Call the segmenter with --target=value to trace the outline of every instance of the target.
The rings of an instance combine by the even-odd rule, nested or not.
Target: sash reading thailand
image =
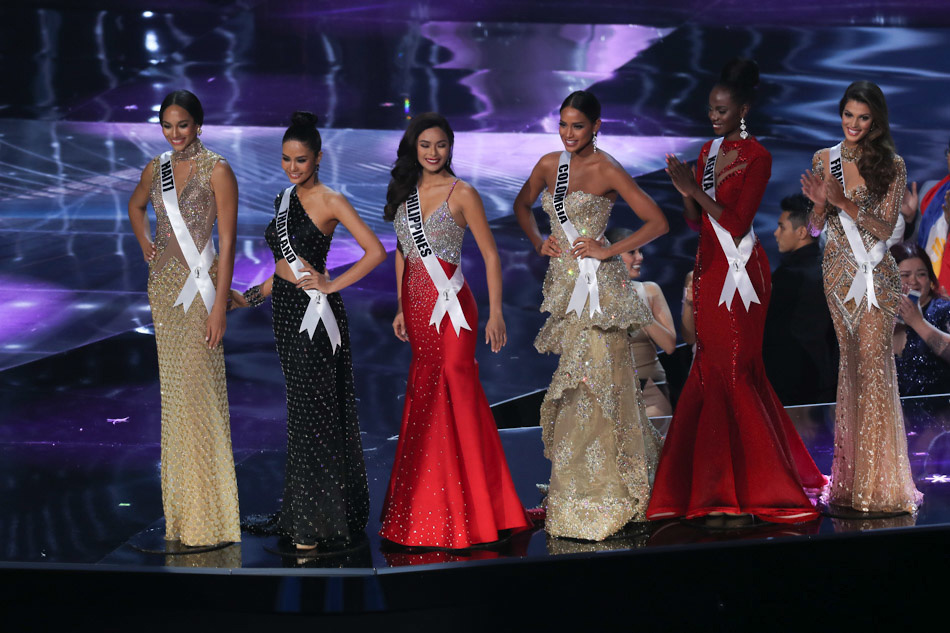
[[[845,212],[841,211],[837,215],[845,233],[857,265],[857,271],[844,302],[853,299],[856,303],[860,303],[862,296],[866,295],[868,312],[873,307],[880,308],[876,298],[873,272],[875,268],[882,260],[887,251],[887,243],[883,241],[877,241],[869,252],[865,247],[857,226],[853,219]],[[843,191],[847,191],[844,179],[841,152],[841,142],[829,150],[829,170],[831,175],[837,179]]]
[[[186,312],[192,304],[196,295],[200,293],[209,315],[215,302],[216,290],[209,273],[215,259],[214,243],[210,237],[200,254],[181,215],[171,159],[172,151],[167,151],[160,156],[160,182],[165,210],[189,270],[189,275],[173,306],[182,305]]]
[[[729,264],[729,271],[725,277],[718,305],[725,304],[729,311],[735,294],[738,291],[747,312],[752,303],[761,303],[754,289],[746,267],[756,243],[756,237],[752,228],[744,235],[737,246],[731,234],[707,213],[708,218],[716,234],[717,238]],[[715,180],[718,155],[724,136],[712,141],[704,168],[702,182],[703,190],[711,199],[716,200],[716,189]]]
[[[341,337],[338,325],[326,295],[318,290],[309,289],[304,291],[310,299],[301,323],[299,332],[307,331],[312,340],[318,325],[322,319],[334,354],[341,343]],[[310,275],[302,273],[303,265],[290,244],[288,228],[288,221],[290,198],[295,186],[291,186],[284,191],[276,218],[276,228],[281,252],[298,281]]]
[[[575,312],[579,317],[589,296],[589,316],[593,317],[597,313],[602,312],[599,301],[599,290],[597,278],[597,274],[601,261],[590,257],[585,257],[577,260],[579,271],[567,309],[565,313]],[[568,190],[571,154],[564,150],[560,156],[556,176],[553,198],[553,206],[556,217],[571,246],[579,239],[580,235],[567,215],[564,202]],[[596,239],[602,239],[603,234]]]
[[[409,232],[416,247],[425,268],[438,292],[438,296],[430,320],[430,325],[435,325],[438,333],[444,316],[448,313],[457,336],[461,329],[472,330],[466,320],[457,295],[465,283],[460,263],[451,278],[448,277],[438,260],[425,234],[418,189],[414,189],[412,193],[406,201],[406,208]]]

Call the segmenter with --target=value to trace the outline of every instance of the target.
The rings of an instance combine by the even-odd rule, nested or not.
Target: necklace
[[[843,159],[849,162],[855,162],[860,159],[863,153],[863,148],[860,146],[849,147],[843,144],[842,143],[841,151],[841,155]]]

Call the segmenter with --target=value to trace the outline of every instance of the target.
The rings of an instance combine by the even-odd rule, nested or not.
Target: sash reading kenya
[[[424,266],[438,292],[438,296],[430,320],[430,325],[435,325],[438,333],[445,314],[448,313],[457,336],[462,328],[472,330],[464,316],[457,294],[463,286],[464,279],[460,262],[450,280],[441,266],[425,234],[418,189],[416,187],[406,201],[406,208],[409,232],[412,237]]]
[[[319,322],[323,321],[329,339],[332,345],[334,355],[341,342],[341,337],[336,319],[325,294],[317,290],[310,289],[303,291],[309,296],[310,300],[302,320],[299,332],[307,331],[312,340]],[[276,218],[276,228],[281,252],[298,281],[310,275],[302,273],[303,265],[295,253],[290,243],[288,228],[288,214],[291,194],[296,186],[291,186],[284,191]]]
[[[872,247],[870,251],[866,250],[856,224],[846,212],[840,211],[838,217],[847,238],[857,266],[857,271],[844,302],[854,299],[856,303],[860,303],[861,297],[866,294],[868,299],[867,306],[868,312],[873,307],[880,308],[876,298],[873,271],[882,260],[887,251],[887,245],[885,241],[877,241]],[[847,191],[844,179],[841,152],[841,142],[829,150],[829,170],[831,175],[839,181],[843,191]]]
[[[167,151],[160,156],[160,180],[163,201],[166,213],[190,272],[188,277],[173,306],[182,305],[186,312],[192,304],[196,295],[200,293],[209,315],[215,302],[216,290],[209,273],[215,258],[214,242],[210,237],[200,254],[181,215],[171,159],[172,151]]]
[[[599,290],[597,278],[597,274],[601,261],[590,257],[585,257],[577,260],[579,272],[567,309],[565,313],[575,312],[579,317],[589,295],[589,316],[593,317],[595,313],[602,312],[599,301]],[[568,151],[563,151],[560,156],[556,176],[553,204],[556,217],[569,242],[572,246],[580,236],[573,224],[567,216],[564,203],[569,184],[570,163],[571,155]],[[601,239],[604,235],[600,235],[597,239]]]
[[[744,235],[737,247],[732,235],[707,213],[707,217],[713,228],[730,267],[724,281],[718,304],[725,304],[730,311],[732,302],[737,289],[747,312],[752,303],[761,303],[755,291],[746,268],[756,242],[756,237],[752,228]],[[712,199],[716,200],[716,166],[720,147],[725,137],[719,137],[712,142],[704,168],[702,183],[704,192]]]

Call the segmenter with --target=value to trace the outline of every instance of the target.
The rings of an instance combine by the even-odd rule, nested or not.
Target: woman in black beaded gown
[[[242,294],[232,293],[237,306],[258,305],[268,296],[272,296],[274,332],[287,392],[288,420],[288,442],[283,501],[276,527],[279,534],[292,539],[298,550],[339,547],[360,536],[368,520],[369,498],[358,423],[346,313],[338,291],[360,280],[387,257],[382,244],[344,197],[317,179],[322,152],[314,114],[297,111],[282,140],[282,166],[293,186],[278,195],[275,205],[277,214],[264,233],[276,259],[274,276]],[[341,222],[363,249],[363,256],[331,282],[324,270],[334,228]]]

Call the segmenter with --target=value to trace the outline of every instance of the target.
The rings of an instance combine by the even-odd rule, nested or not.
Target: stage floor
[[[395,450],[395,437],[364,444],[372,504],[366,543],[346,553],[308,559],[277,555],[277,538],[244,534],[242,543],[206,553],[183,555],[148,555],[132,546],[156,542],[162,530],[158,444],[102,441],[91,431],[90,441],[33,441],[0,444],[0,479],[3,483],[5,501],[0,507],[0,561],[12,564],[74,565],[83,568],[240,568],[285,573],[304,568],[333,575],[346,568],[360,574],[410,570],[418,566],[461,566],[493,560],[509,563],[532,562],[563,555],[584,556],[664,548],[684,548],[756,542],[763,546],[780,539],[817,539],[882,530],[903,532],[939,528],[950,534],[950,399],[946,395],[904,400],[909,449],[915,481],[926,499],[918,515],[881,519],[824,518],[801,525],[769,525],[739,530],[711,530],[676,521],[635,525],[600,544],[549,537],[541,530],[519,535],[497,548],[461,553],[399,551],[384,547],[378,535],[380,510]],[[264,514],[277,511],[282,487],[284,452],[280,448],[255,449],[244,446],[235,450],[242,516]],[[541,500],[535,484],[546,482],[550,465],[542,456],[540,427],[501,430],[503,444],[520,497],[528,508]],[[822,471],[828,473],[831,458],[834,405],[789,408],[793,421]],[[111,421],[118,430],[129,422]]]

